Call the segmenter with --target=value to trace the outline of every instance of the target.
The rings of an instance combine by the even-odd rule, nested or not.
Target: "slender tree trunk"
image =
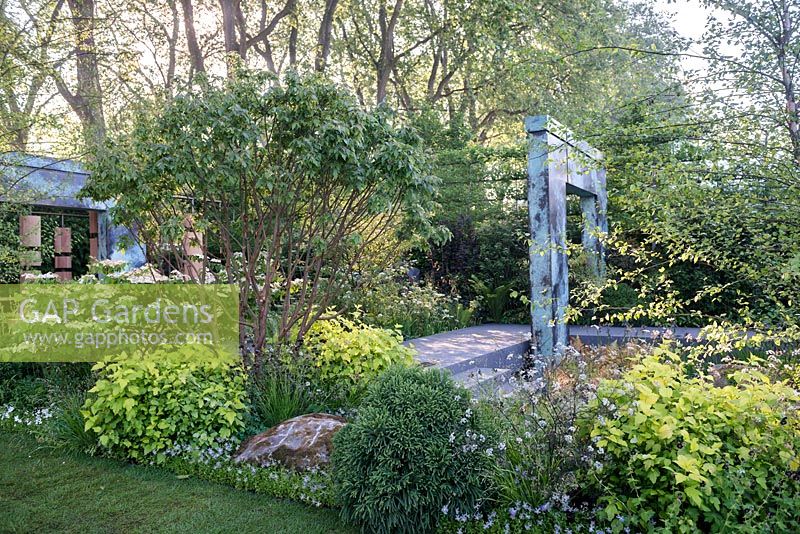
[[[77,83],[75,92],[71,91],[60,76],[56,76],[56,83],[59,91],[80,119],[83,130],[83,136],[88,146],[104,140],[106,128],[103,110],[103,96],[100,80],[95,39],[95,0],[68,0],[72,18],[75,43],[76,71],[76,77]]]
[[[175,0],[170,0],[169,2],[172,18],[172,26],[170,31],[170,35],[166,37],[169,45],[169,60],[166,84],[169,94],[172,95],[173,86],[175,78],[175,74],[177,62],[177,50],[180,24],[178,8]]]
[[[288,50],[289,48],[289,65],[293,68],[296,64],[297,60],[297,49],[298,31],[297,27],[296,20],[290,31],[289,42]]]
[[[335,12],[338,5],[339,0],[327,0],[325,9],[319,29],[318,36],[317,51],[315,61],[315,71],[322,72],[325,70],[330,52],[332,31]]]
[[[193,73],[205,73],[204,57],[198,43],[194,19],[192,0],[181,0],[183,12],[184,26],[187,39],[187,45],[189,52]]]
[[[787,125],[792,146],[794,161],[800,164],[800,119],[798,116],[798,107],[793,80],[787,61],[787,51],[790,43],[793,30],[791,16],[789,12],[789,3],[785,1],[781,15],[781,36],[777,52],[778,59],[778,63],[781,73],[781,79],[784,95],[787,118]]]
[[[234,67],[233,54],[238,55],[241,59],[245,59],[245,45],[246,35],[240,35],[237,37],[237,29],[240,25],[239,20],[241,16],[240,6],[238,0],[219,0],[222,12],[224,43],[226,58],[227,71],[229,78],[233,73]]]
[[[395,62],[394,45],[394,35],[404,0],[396,0],[391,16],[388,15],[386,5],[382,3],[379,9],[379,22],[381,33],[381,41],[380,54],[376,68],[376,101],[379,105],[384,102],[386,98],[387,89],[394,66]]]

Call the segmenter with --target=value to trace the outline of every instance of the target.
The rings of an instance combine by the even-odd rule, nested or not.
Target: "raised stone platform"
[[[417,350],[417,360],[424,366],[445,368],[455,373],[477,367],[497,368],[508,366],[508,356],[517,353],[522,355],[526,354],[530,347],[531,332],[529,326],[521,325],[487,324],[437,334],[407,341],[406,344]]]
[[[456,379],[473,389],[479,388],[488,382],[501,383],[522,366],[524,358],[530,351],[531,329],[529,325],[486,324],[405,341],[406,345],[413,347],[417,352],[416,359],[423,366],[445,369],[452,373]],[[700,328],[622,327],[569,326],[570,340],[580,339],[582,343],[592,345],[603,345],[630,340],[655,340],[666,335],[683,342],[692,342],[698,339]]]

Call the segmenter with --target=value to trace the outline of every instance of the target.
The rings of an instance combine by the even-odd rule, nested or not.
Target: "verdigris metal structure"
[[[132,237],[130,230],[122,226],[114,225],[108,210],[113,206],[113,202],[97,202],[81,197],[80,193],[90,174],[79,162],[67,159],[59,159],[13,152],[0,155],[0,202],[10,200],[1,195],[14,191],[14,202],[21,202],[31,206],[33,213],[37,213],[37,208],[46,209],[50,215],[61,210],[67,210],[71,213],[83,213],[96,223],[96,235],[90,234],[90,240],[96,240],[96,259],[124,260],[130,267],[138,267],[145,262],[144,250],[139,246],[123,248],[122,243],[125,237]]]
[[[568,326],[564,317],[569,299],[566,224],[567,194],[574,194],[580,197],[584,223],[581,242],[588,253],[594,273],[602,277],[605,273],[604,250],[600,236],[608,232],[606,179],[605,171],[600,165],[602,154],[584,142],[576,141],[568,130],[548,115],[526,117],[524,122],[528,138],[528,201],[531,242],[530,251],[532,346],[535,355],[553,359],[558,356],[560,349],[568,344]]]

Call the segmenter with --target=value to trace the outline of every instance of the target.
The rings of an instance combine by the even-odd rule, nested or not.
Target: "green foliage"
[[[42,364],[2,362],[0,366],[0,405],[10,405],[21,408],[30,408],[46,406],[48,397],[47,384],[43,377]]]
[[[366,325],[357,317],[338,316],[331,319],[317,321],[303,339],[303,346],[309,356],[313,372],[323,384],[332,385],[343,383],[352,391],[362,391],[370,382],[391,366],[397,364],[410,365],[413,361],[413,351],[402,345],[402,336],[399,331],[384,329]]]
[[[693,532],[698,529],[725,532],[732,531],[738,524],[769,521],[773,529],[783,531],[799,519],[800,488],[796,479],[800,464],[800,422],[796,409],[800,394],[782,383],[773,383],[763,374],[753,368],[731,374],[732,385],[716,388],[709,376],[689,377],[687,371],[674,354],[663,347],[636,365],[620,379],[601,382],[595,399],[589,408],[600,415],[588,422],[590,434],[599,452],[605,451],[594,471],[596,487],[605,518],[621,528],[621,518],[633,528],[649,530],[653,525],[664,532]]]
[[[603,292],[602,301],[606,306],[608,310],[616,313],[625,311],[636,307],[639,302],[639,296],[636,290],[628,284],[623,282],[606,287]]]
[[[470,280],[471,285],[476,294],[481,307],[485,310],[486,317],[493,323],[502,323],[505,317],[505,314],[508,307],[512,288],[510,284],[504,284],[497,287],[491,288],[478,278],[474,276]]]
[[[439,222],[448,229],[449,237],[446,242],[439,244],[431,243],[426,251],[427,255],[421,264],[427,269],[426,278],[435,284],[437,288],[448,293],[463,293],[469,276],[475,270],[479,248],[474,222],[470,216],[463,214],[452,220],[445,219]]]
[[[614,233],[631,247],[647,251],[649,257],[635,259],[616,243],[610,244],[610,278],[633,286],[643,297],[635,308],[669,309],[660,322],[691,326],[708,324],[716,320],[744,321],[753,320],[774,326],[796,324],[798,272],[791,267],[797,252],[798,173],[797,160],[792,155],[793,134],[785,127],[766,144],[761,133],[786,120],[786,111],[779,95],[766,96],[775,88],[772,78],[758,81],[762,74],[750,69],[775,51],[770,47],[745,46],[739,64],[749,67],[731,72],[728,57],[713,62],[715,84],[729,83],[729,89],[749,95],[743,108],[716,100],[719,88],[695,98],[677,96],[688,103],[648,101],[630,105],[613,125],[610,118],[593,129],[602,134],[596,143],[608,156],[609,216]],[[760,39],[776,30],[744,30],[746,16],[731,16],[729,21],[708,26],[710,42],[737,42],[744,36],[731,34],[725,28],[729,23]],[[771,10],[758,2],[749,2],[738,14]],[[773,17],[748,19],[768,26],[777,23]],[[739,2],[721,5],[721,10],[737,11]],[[717,58],[719,46],[711,45],[707,52]],[[748,91],[766,81],[754,94]],[[768,98],[760,103],[755,94]]]
[[[575,534],[591,534],[605,532],[596,527],[596,519],[589,509],[572,509],[565,511],[553,507],[541,508],[524,507],[518,504],[507,508],[503,508],[482,514],[458,518],[444,518],[436,532],[440,534],[548,534],[564,532]]]
[[[509,283],[515,291],[527,293],[529,289],[529,235],[527,210],[515,208],[497,211],[492,218],[486,219],[477,226],[478,258],[475,275],[492,288]],[[518,162],[524,161],[525,156],[519,155]],[[515,203],[519,197],[514,196]]]
[[[406,340],[465,327],[471,325],[474,319],[476,302],[466,306],[453,297],[440,292],[428,283],[411,283],[406,275],[407,270],[403,265],[396,268],[383,270],[348,296],[347,304],[358,309],[362,320],[371,325],[400,331]]]
[[[440,290],[461,296],[463,301],[475,299],[483,307],[481,320],[495,322],[518,322],[527,320],[528,307],[520,300],[511,295],[527,295],[529,291],[527,228],[527,211],[499,206],[494,210],[479,215],[483,218],[476,223],[470,216],[462,215],[455,219],[442,221],[451,234],[450,240],[443,244],[430,243],[427,250],[416,251],[415,255],[425,275]],[[503,195],[509,195],[509,202],[516,202],[519,188],[510,187],[516,180],[507,183]],[[515,151],[506,158],[524,156]],[[488,186],[497,194],[498,185]],[[513,166],[513,159],[505,163]]]
[[[20,279],[21,266],[19,260],[21,249],[19,234],[19,216],[29,213],[29,207],[13,202],[2,202],[0,206],[0,283],[18,283]],[[0,187],[0,193],[8,196],[3,183]],[[0,164],[0,174],[4,167]]]
[[[315,411],[313,395],[308,385],[304,384],[299,375],[288,370],[276,367],[263,372],[258,376],[251,380],[250,393],[250,406],[249,415],[256,420],[259,427],[264,428],[270,428],[290,418]]]
[[[493,439],[488,425],[472,411],[469,392],[455,384],[448,373],[414,367],[393,367],[372,384],[355,420],[335,434],[332,461],[336,488],[342,507],[342,516],[346,521],[359,524],[365,532],[384,533],[429,532],[434,528],[445,505],[454,512],[470,512],[486,493],[487,487],[486,473],[492,461],[485,449],[492,447]]]
[[[98,439],[96,434],[86,427],[83,411],[85,400],[85,392],[74,392],[69,394],[62,395],[54,405],[52,417],[44,424],[42,430],[37,433],[43,440],[56,447],[71,451],[89,454],[94,454],[98,446]]]
[[[230,358],[218,355],[205,346],[187,345],[173,350],[162,349],[98,363],[94,368],[99,376],[84,405],[85,428],[97,435],[100,445],[109,452],[140,461],[164,462],[166,450],[178,444],[190,443],[199,447],[210,445],[219,439],[228,439],[243,428],[246,394],[245,377]]]
[[[78,363],[34,363],[0,362],[0,405],[10,405],[22,409],[29,409],[46,407],[58,402],[62,396],[87,390],[92,381],[90,364]]]

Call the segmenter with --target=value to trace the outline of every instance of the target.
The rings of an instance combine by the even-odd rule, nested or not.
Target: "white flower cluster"
[[[239,444],[237,440],[217,438],[215,445],[203,447],[190,444],[179,444],[166,450],[165,454],[169,457],[179,459],[191,464],[202,465],[215,471],[222,471],[232,476],[234,486],[241,489],[252,490],[256,488],[259,477],[266,476],[270,481],[290,480],[290,473],[276,461],[268,460],[257,466],[247,463],[235,463],[232,457]],[[313,475],[320,473],[318,467],[306,471],[301,484],[302,490],[299,495],[300,500],[317,507],[322,506],[321,495],[328,487]],[[155,465],[155,460],[150,462]]]
[[[217,438],[213,446],[200,447],[193,444],[177,444],[163,452],[167,457],[176,457],[197,463],[208,464],[212,462],[216,462],[222,459],[228,459],[239,443],[234,440]],[[154,455],[157,454],[154,450]]]
[[[119,272],[115,272],[108,274],[108,278],[121,280],[134,284],[150,284],[169,281],[169,277],[165,276],[159,272],[157,268],[149,263],[145,263],[144,265],[130,271]]]
[[[11,420],[15,425],[34,426],[39,426],[54,416],[52,409],[47,407],[43,408],[37,408],[30,412],[25,412],[17,411],[13,405],[5,405],[0,413],[0,421]]]
[[[502,524],[502,532],[510,533],[513,525],[515,531],[521,529],[527,531],[543,532],[547,525],[546,520],[549,514],[557,513],[561,517],[572,517],[576,514],[580,513],[587,517],[594,517],[601,511],[597,508],[590,510],[586,504],[576,506],[572,504],[569,495],[562,493],[555,493],[546,501],[536,506],[523,502],[517,502],[506,509],[508,520]],[[451,512],[449,504],[441,508],[441,514],[452,518],[459,523],[464,524],[470,521],[480,522],[483,530],[488,530],[498,524],[498,511],[494,510],[487,514],[483,513],[479,507],[472,512],[457,510]],[[569,527],[563,527],[558,522],[550,527],[550,532],[562,534],[573,534],[573,532],[588,532],[592,534],[611,534],[611,530],[597,528],[595,523],[592,519],[588,524],[581,524],[578,531],[574,531]],[[615,518],[618,524],[625,524],[625,518],[619,515]],[[630,528],[626,525],[621,531],[629,534]],[[460,526],[458,532],[463,533],[466,526]]]
[[[105,260],[97,260],[92,263],[102,270],[109,272],[122,270],[127,265],[127,261],[122,260],[103,259]]]
[[[58,276],[54,273],[50,272],[46,273],[38,273],[26,272],[21,275],[21,281],[24,283],[49,283],[54,282],[59,280]]]

